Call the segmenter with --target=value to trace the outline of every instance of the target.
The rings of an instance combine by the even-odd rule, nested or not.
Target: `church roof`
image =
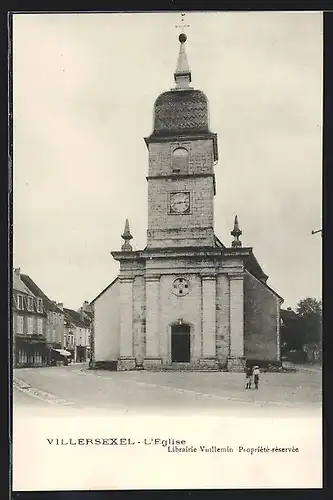
[[[252,251],[251,252],[246,263],[246,268],[249,272],[260,280],[266,282],[269,276],[265,274],[259,263],[254,255]]]
[[[225,246],[217,236],[215,234],[215,243],[217,247],[222,248],[226,248]]]
[[[156,100],[154,106],[154,121],[152,137],[156,138],[161,136],[165,137],[167,136],[209,134],[208,117],[208,99],[202,91],[193,89],[186,90],[172,90],[162,93]]]
[[[271,287],[264,281],[263,280],[258,278],[258,276],[257,276],[251,272],[246,267],[246,271],[252,276],[259,281],[278,298],[281,302],[281,303],[285,301],[284,300],[283,297],[282,297]]]
[[[100,297],[118,280],[118,278],[117,276],[113,281],[98,294],[90,303],[91,306],[99,297]]]
[[[190,87],[191,78],[191,72],[186,55],[185,44],[187,37],[183,32],[179,37],[180,47],[176,70],[174,76],[176,87],[159,95],[154,104],[153,133],[145,140],[147,144],[154,141],[165,140],[173,138],[184,137],[193,139],[195,138],[208,137],[213,139],[214,145],[214,153],[215,161],[217,158],[217,144],[216,135],[209,131],[209,121],[208,100],[205,94],[200,90]]]

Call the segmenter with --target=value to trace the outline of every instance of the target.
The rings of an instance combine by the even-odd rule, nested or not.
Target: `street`
[[[23,368],[14,370],[14,388],[13,395],[14,415],[47,415],[98,414],[113,412],[131,414],[136,413],[166,415],[188,412],[198,415],[217,412],[229,415],[236,412],[259,413],[266,416],[270,412],[284,416],[321,411],[321,371],[303,371],[287,373],[261,373],[259,390],[244,390],[245,376],[241,373],[215,372],[148,372],[144,371],[122,372],[112,372],[101,370],[88,370],[87,365],[77,364],[64,367]]]

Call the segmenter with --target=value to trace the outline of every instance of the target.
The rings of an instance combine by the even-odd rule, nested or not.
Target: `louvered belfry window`
[[[177,148],[173,151],[172,158],[172,169],[174,173],[188,173],[188,168],[189,158],[187,149],[183,148]]]

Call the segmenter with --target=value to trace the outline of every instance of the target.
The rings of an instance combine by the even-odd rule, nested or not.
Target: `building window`
[[[37,312],[42,313],[43,311],[43,302],[41,298],[37,298],[36,302],[37,308]]]
[[[26,352],[22,349],[19,349],[19,364],[23,364],[27,363],[28,360]]]
[[[33,305],[33,297],[27,297],[27,310],[31,312],[34,310]]]
[[[28,317],[27,319],[28,331],[28,335],[32,335],[33,333],[33,319],[32,317]]]
[[[38,350],[37,352],[35,352],[34,358],[34,362],[37,364],[41,364],[43,360],[42,355]]]
[[[22,310],[24,309],[23,304],[23,296],[21,295],[17,295],[17,308],[18,310]]]
[[[17,316],[17,321],[16,328],[17,334],[23,334],[23,316]]]
[[[172,156],[172,171],[175,173],[187,173],[188,171],[188,151],[184,148],[177,148],[173,151]]]
[[[43,322],[42,318],[37,318],[37,333],[38,335],[42,335],[43,333]]]

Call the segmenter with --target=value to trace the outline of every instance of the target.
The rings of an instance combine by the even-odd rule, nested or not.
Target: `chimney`
[[[63,311],[63,303],[56,303],[57,307],[62,311]]]
[[[15,268],[14,271],[19,278],[20,276],[20,268]]]
[[[91,307],[89,302],[88,301],[84,301],[83,306],[83,308],[82,308],[84,312],[89,312],[91,311]]]

